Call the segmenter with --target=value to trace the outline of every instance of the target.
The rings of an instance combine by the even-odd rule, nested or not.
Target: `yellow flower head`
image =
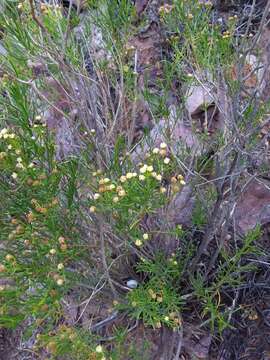
[[[120,190],[118,193],[118,194],[120,197],[124,197],[126,194],[125,190]]]
[[[58,286],[62,286],[64,284],[64,280],[62,278],[58,278],[56,282]]]
[[[139,247],[142,246],[143,243],[142,242],[140,239],[136,239],[135,244],[135,245]]]
[[[163,142],[160,144],[160,149],[166,149],[167,148],[167,144]]]
[[[129,179],[131,179],[133,177],[133,173],[130,173],[130,172],[126,174],[126,178]]]
[[[13,255],[9,254],[7,254],[5,258],[7,261],[10,261],[14,259]]]
[[[103,347],[100,345],[98,345],[95,350],[97,353],[102,353],[103,351]]]
[[[164,160],[164,164],[169,164],[170,160],[170,158],[166,157]]]
[[[140,173],[143,174],[147,171],[147,165],[143,165],[140,169]]]
[[[146,240],[150,239],[149,238],[149,235],[146,233],[143,234],[143,239]]]

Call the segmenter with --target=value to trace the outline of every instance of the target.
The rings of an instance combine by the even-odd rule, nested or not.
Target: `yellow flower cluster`
[[[156,147],[152,150],[152,153],[156,155],[158,154],[162,156],[163,157],[165,157],[167,154],[167,149],[168,147],[166,143],[162,142],[159,147],[160,148]]]
[[[174,6],[174,5],[165,4],[165,5],[160,6],[159,10],[158,10],[160,15],[168,14],[169,13],[173,10]]]
[[[148,233],[144,233],[142,236],[143,240],[139,239],[137,239],[135,240],[135,244],[138,248],[139,247],[143,245],[143,241],[145,241],[149,240],[149,235]]]
[[[68,247],[66,243],[66,239],[62,236],[61,235],[58,239],[58,241],[60,245],[60,249],[63,251],[67,250],[67,246]]]
[[[7,128],[3,128],[0,132],[0,139],[14,139],[16,136],[17,135],[13,133],[9,133],[9,130]]]
[[[224,39],[232,37],[231,36],[230,32],[229,31],[225,31],[224,33],[223,31],[222,38]]]

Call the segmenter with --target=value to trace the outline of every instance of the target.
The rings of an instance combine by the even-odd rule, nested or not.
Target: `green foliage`
[[[128,294],[128,302],[127,306],[130,310],[131,316],[137,319],[142,319],[145,324],[157,328],[161,327],[161,324],[174,328],[181,326],[179,315],[183,301],[178,293],[179,289],[178,285],[181,274],[181,265],[177,260],[177,256],[172,256],[168,261],[162,254],[158,254],[153,261],[144,259],[137,265],[137,270],[145,273],[149,278],[145,283],[134,289]]]
[[[208,319],[203,323],[205,324],[209,323],[213,332],[216,326],[221,335],[222,331],[229,326],[229,318],[230,310],[222,301],[221,295],[223,288],[227,287],[233,289],[243,283],[246,274],[250,271],[256,271],[256,266],[253,264],[243,260],[249,255],[255,255],[259,250],[255,243],[261,236],[261,230],[258,225],[256,228],[248,233],[243,240],[243,243],[241,247],[235,249],[234,254],[227,254],[222,250],[222,261],[215,274],[213,279],[210,284],[207,284],[207,279],[201,274],[197,272],[196,276],[191,278],[191,283],[196,295],[201,302],[202,310],[202,316]]]
[[[139,259],[134,269],[143,279],[138,287],[119,297],[118,312],[127,311],[131,319],[142,320],[145,326],[180,328],[182,316],[196,304],[196,311],[213,333],[220,333],[230,325],[230,308],[223,297],[224,289],[233,289],[246,281],[246,274],[257,269],[246,259],[259,253],[255,243],[261,234],[259,227],[252,231],[241,242],[237,241],[221,248],[211,276],[197,270],[189,274],[189,266],[199,247],[194,234],[204,233],[217,194],[211,184],[203,189],[204,203],[198,195],[192,215],[192,227],[188,230],[167,220],[167,206],[186,185],[185,172],[192,178],[190,185],[213,173],[216,163],[207,155],[196,156],[194,168],[190,170],[190,151],[176,155],[173,147],[161,142],[156,148],[149,144],[149,151],[137,165],[127,151],[127,136],[118,129],[118,121],[127,122],[136,112],[136,102],[143,97],[149,104],[154,118],[168,118],[170,114],[168,102],[175,79],[187,86],[197,84],[196,73],[203,73],[215,80],[217,69],[229,77],[234,58],[233,35],[236,19],[230,19],[228,32],[222,34],[220,27],[212,23],[210,7],[195,1],[173,1],[172,6],[162,6],[159,15],[167,41],[167,59],[162,60],[158,66],[162,73],[155,83],[155,91],[150,87],[151,77],[146,76],[143,88],[138,86],[139,72],[134,72],[135,52],[128,42],[137,30],[135,7],[130,0],[87,0],[90,14],[85,23],[83,36],[79,39],[69,30],[82,23],[79,15],[72,9],[69,19],[59,7],[44,4],[39,14],[40,23],[31,17],[30,2],[16,3],[0,14],[0,27],[3,32],[1,41],[8,53],[1,57],[0,136],[0,281],[0,327],[16,328],[30,318],[31,324],[24,335],[30,336],[37,332],[36,350],[45,349],[52,359],[92,360],[140,358],[148,345],[144,343],[140,352],[128,337],[128,327],[113,330],[113,343],[79,327],[62,325],[66,315],[62,299],[71,292],[76,293],[79,302],[85,303],[84,285],[94,293],[98,287],[101,299],[108,297],[110,283],[112,290],[115,282],[109,275],[118,273],[119,258],[128,264],[131,258]],[[78,139],[83,143],[80,155],[66,156],[64,160],[57,160],[54,132],[45,125],[43,116],[48,109],[61,110],[69,121],[69,107],[46,82],[48,74],[62,84],[72,85],[79,79],[87,104],[92,91],[98,104],[96,114],[85,111],[85,124],[81,118],[71,119]],[[86,73],[86,56],[93,56],[88,44],[96,26],[102,31],[102,46],[109,51],[109,57],[93,61],[94,75]],[[253,103],[245,108],[238,130],[252,132],[268,109],[268,103],[258,106]],[[155,239],[164,236],[173,238],[178,245],[176,252],[168,255],[158,249]],[[218,134],[212,145],[214,153],[226,145],[225,134]],[[256,130],[245,150],[254,149],[259,134]],[[231,93],[239,91],[240,87],[235,81],[228,81]],[[101,136],[89,127],[93,120],[100,128]],[[40,75],[32,67],[38,63],[42,65]],[[200,139],[204,145],[210,138],[204,134]],[[180,105],[177,110],[182,117],[184,106]],[[184,104],[183,88],[178,94]],[[72,104],[80,105],[76,98],[71,100]],[[160,232],[159,222],[165,226]]]
[[[182,62],[185,57],[191,58],[196,69],[203,71],[209,70],[213,75],[218,66],[227,66],[232,63],[233,53],[231,45],[236,19],[231,20],[229,29],[227,33],[222,34],[220,25],[214,23],[211,19],[211,4],[204,3],[197,1],[183,1],[185,2],[174,1],[172,11],[163,14],[165,23],[167,25],[169,32],[173,33],[172,44],[174,48],[175,55],[175,59]],[[174,40],[178,37],[178,41]]]

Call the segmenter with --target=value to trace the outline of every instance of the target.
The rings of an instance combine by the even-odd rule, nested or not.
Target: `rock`
[[[166,210],[166,214],[168,223],[175,227],[175,225],[179,225],[190,226],[192,223],[192,213],[194,209],[195,203],[195,198],[192,187],[189,185],[185,185],[181,190],[181,191],[176,194],[168,205]]]
[[[270,222],[270,183],[265,183],[257,180],[253,180],[253,181],[249,183],[241,195],[237,203],[235,210],[235,222],[238,229],[241,233],[245,234],[259,224],[261,225],[265,225]]]
[[[191,117],[194,115],[203,108],[204,108],[208,107],[214,103],[214,98],[212,94],[211,96],[212,90],[209,85],[204,84],[206,85],[192,85],[187,91],[186,107]]]
[[[170,106],[170,114],[167,120],[163,119],[158,122],[151,130],[146,142],[143,143],[136,147],[135,151],[132,153],[131,157],[134,162],[137,163],[144,160],[147,153],[153,148],[159,146],[161,142],[167,142],[168,138],[172,150],[175,152],[179,152],[181,148],[184,149],[188,148],[199,154],[201,151],[201,145],[196,135],[192,132],[192,128],[182,119],[178,115],[175,106]]]
[[[80,15],[80,21],[79,25],[74,28],[74,33],[77,40],[81,45],[84,50],[85,58],[89,61],[89,56],[93,61],[104,60],[108,60],[108,61],[112,59],[112,55],[106,47],[106,45],[103,39],[102,29],[95,25],[93,19],[93,14],[89,12],[86,12]],[[100,11],[103,12],[102,8]],[[95,15],[98,16],[98,14]]]
[[[251,54],[246,57],[242,72],[242,77],[245,78],[244,85],[245,85],[245,89],[248,94],[252,95],[253,92],[256,88],[257,92],[256,95],[259,96],[262,94],[266,85],[266,81],[264,80],[265,74],[265,68],[263,64],[255,55]],[[235,65],[232,69],[232,79],[237,81],[237,69]],[[246,98],[247,94],[243,92],[242,96]]]

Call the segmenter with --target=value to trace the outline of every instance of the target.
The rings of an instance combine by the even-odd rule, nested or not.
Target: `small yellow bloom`
[[[154,148],[152,152],[154,153],[152,154],[158,154],[159,153],[159,149],[158,148]]]
[[[167,316],[165,316],[164,319],[167,323],[169,321],[169,317]]]
[[[90,132],[93,136],[96,132],[96,130],[95,129],[91,129]]]
[[[138,306],[136,305],[138,304],[134,301],[130,304],[134,307]]]
[[[63,251],[67,250],[67,244],[64,243],[60,245],[61,250]]]
[[[156,180],[161,181],[162,181],[162,176],[163,175],[159,174],[157,175],[156,176]]]
[[[100,194],[99,193],[95,193],[94,195],[94,199],[97,200],[100,198]]]
[[[8,129],[7,128],[3,128],[0,132],[0,137],[1,139],[3,135],[8,133]]]
[[[58,269],[59,270],[65,269],[64,268],[64,264],[63,263],[59,263],[57,267]]]
[[[5,272],[6,269],[4,265],[2,264],[0,264],[0,273]]]
[[[61,235],[58,239],[58,241],[60,244],[64,244],[65,242],[65,238],[62,236]]]
[[[149,172],[153,172],[154,169],[152,165],[148,166],[147,167],[147,171]]]
[[[17,163],[16,166],[16,168],[20,169],[24,169],[24,165],[21,163]]]
[[[157,297],[157,302],[161,303],[163,300],[164,299],[160,296]]]
[[[5,257],[6,260],[9,261],[13,260],[14,259],[13,255],[9,254],[8,253]]]
[[[11,176],[14,180],[17,179],[18,175],[17,173],[13,172]]]
[[[189,20],[193,19],[193,16],[190,12],[187,17],[189,18],[187,19],[191,19]]]
[[[160,193],[166,193],[166,188],[164,187],[160,187]]]
[[[150,239],[149,238],[149,235],[146,233],[143,234],[143,239],[146,240]]]
[[[137,173],[135,172],[133,172],[132,175],[132,177],[137,177]]]
[[[55,255],[56,253],[56,249],[52,248],[52,250],[51,248],[49,252],[51,255]]]
[[[114,204],[115,203],[119,202],[119,197],[117,196],[116,195],[113,199]]]
[[[117,187],[113,184],[112,184],[108,186],[109,191],[110,190],[113,190]]]
[[[169,164],[170,160],[170,158],[166,157],[164,160],[164,164]]]
[[[121,176],[120,178],[120,182],[124,183],[124,181],[125,183],[127,179],[126,176]]]
[[[145,176],[141,174],[140,176],[139,174],[139,180],[144,181],[145,180]]]
[[[147,165],[143,165],[140,169],[140,173],[143,174],[147,171]]]
[[[13,148],[11,144],[9,144],[7,148],[9,149],[7,150],[11,150]]]
[[[124,197],[126,194],[125,190],[120,190],[118,193],[118,194],[120,197]]]
[[[177,180],[176,177],[173,176],[171,179],[171,183],[175,184],[176,182],[177,184]]]
[[[163,142],[160,144],[160,149],[166,149],[167,148],[167,144]]]
[[[143,243],[142,242],[140,239],[136,239],[135,244],[135,245],[139,247],[142,246]]]
[[[91,213],[97,212],[96,211],[96,207],[95,206],[91,206],[89,210]]]
[[[102,353],[103,351],[103,349],[101,345],[98,345],[95,350],[97,353]]]
[[[186,182],[184,180],[180,180],[180,184],[182,185],[186,185]]]
[[[39,115],[38,114],[35,118],[35,120],[40,121],[41,120],[41,116]]]
[[[127,179],[131,179],[133,177],[133,173],[127,173],[126,176]]]
[[[161,149],[159,152],[159,154],[163,157],[167,155],[167,150],[165,149]]]
[[[62,286],[64,284],[64,280],[62,278],[58,278],[56,282],[58,286]]]

